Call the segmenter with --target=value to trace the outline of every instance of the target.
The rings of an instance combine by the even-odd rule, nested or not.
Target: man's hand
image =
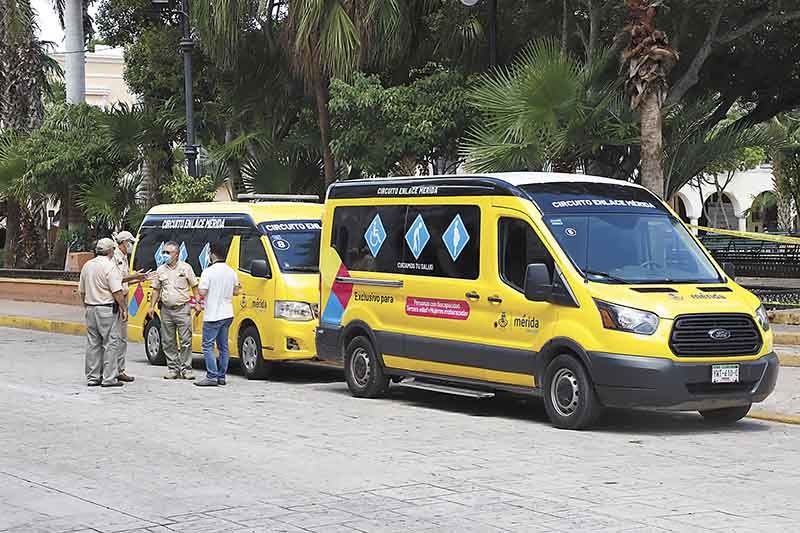
[[[203,312],[203,308],[201,304],[198,302],[193,305],[196,315],[198,316]]]
[[[151,309],[148,310],[147,315],[148,319],[153,319],[153,318],[155,314],[155,310],[151,308]]]
[[[121,310],[120,308],[120,313],[121,319],[123,322],[128,320],[128,312],[126,308],[122,308]]]

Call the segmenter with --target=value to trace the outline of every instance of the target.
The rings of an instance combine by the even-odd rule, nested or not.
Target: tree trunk
[[[562,55],[566,56],[567,50],[568,40],[569,22],[568,18],[569,12],[569,0],[563,0],[562,17],[562,24],[561,47],[561,51]]]
[[[85,56],[84,49],[85,45],[83,23],[83,0],[65,0],[64,18],[65,32],[65,73],[66,99],[68,104],[78,104],[85,103]]]
[[[315,97],[317,106],[319,127],[323,152],[325,186],[330,185],[335,179],[334,161],[330,146],[330,115],[328,107],[328,93],[323,80],[319,77],[314,84]]]
[[[7,197],[6,230],[4,261],[4,268],[14,268],[16,260],[17,244],[20,220],[20,207],[18,202],[14,199]]]
[[[662,162],[663,164],[662,118],[658,95],[652,90],[643,100],[640,107],[641,121],[641,185],[663,199],[666,191]]]

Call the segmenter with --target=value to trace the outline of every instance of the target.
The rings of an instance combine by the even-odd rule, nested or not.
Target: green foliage
[[[86,227],[71,231],[62,229],[57,233],[57,240],[69,248],[71,252],[87,252],[92,250],[93,239],[88,229]]]
[[[363,173],[370,176],[406,173],[412,169],[400,167],[405,160],[426,172],[429,164],[434,166],[436,172],[445,171],[442,161],[449,163],[452,169],[459,160],[457,145],[467,128],[473,124],[476,114],[466,101],[467,81],[462,73],[430,65],[427,69],[409,84],[385,88],[377,76],[355,75],[350,83],[339,80],[332,81],[330,103],[332,130],[331,148],[335,157],[353,167],[355,174]]]
[[[180,172],[170,182],[163,186],[163,191],[167,200],[172,203],[204,202],[213,200],[215,195],[216,187],[214,180],[211,176],[203,176],[196,178],[190,176],[184,172]]]
[[[597,59],[593,70],[573,56],[562,53],[557,41],[542,38],[527,47],[511,67],[499,69],[484,77],[470,95],[471,101],[481,113],[481,120],[468,134],[463,150],[472,170],[482,172],[490,171],[533,170],[545,168],[573,171],[580,165],[591,167],[591,161],[605,148],[638,143],[638,127],[635,119],[622,100],[619,81],[608,82],[601,77],[602,68],[607,66],[608,58]]]

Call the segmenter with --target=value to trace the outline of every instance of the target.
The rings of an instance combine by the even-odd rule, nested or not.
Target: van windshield
[[[278,263],[281,272],[302,273],[318,273],[321,231],[321,222],[317,220],[293,220],[291,221],[278,221],[261,223],[259,227],[269,241]]]
[[[545,222],[559,244],[574,264],[588,280],[613,284],[689,283],[718,283],[723,280],[700,246],[683,225],[646,189],[603,183],[579,182],[538,184],[524,187],[543,212]]]

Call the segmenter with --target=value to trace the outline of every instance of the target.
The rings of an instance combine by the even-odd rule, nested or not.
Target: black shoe
[[[218,385],[223,386],[227,385],[226,384],[226,379],[224,378],[219,378],[217,381]]]
[[[215,387],[218,385],[217,380],[214,380],[206,378],[198,381],[194,381],[194,385],[200,387]]]
[[[99,385],[103,388],[118,387],[122,387],[124,383],[117,381],[116,382],[105,384],[107,383],[103,383]]]
[[[94,387],[99,386],[102,384],[99,382],[91,381],[87,383],[88,388],[89,387]]]

